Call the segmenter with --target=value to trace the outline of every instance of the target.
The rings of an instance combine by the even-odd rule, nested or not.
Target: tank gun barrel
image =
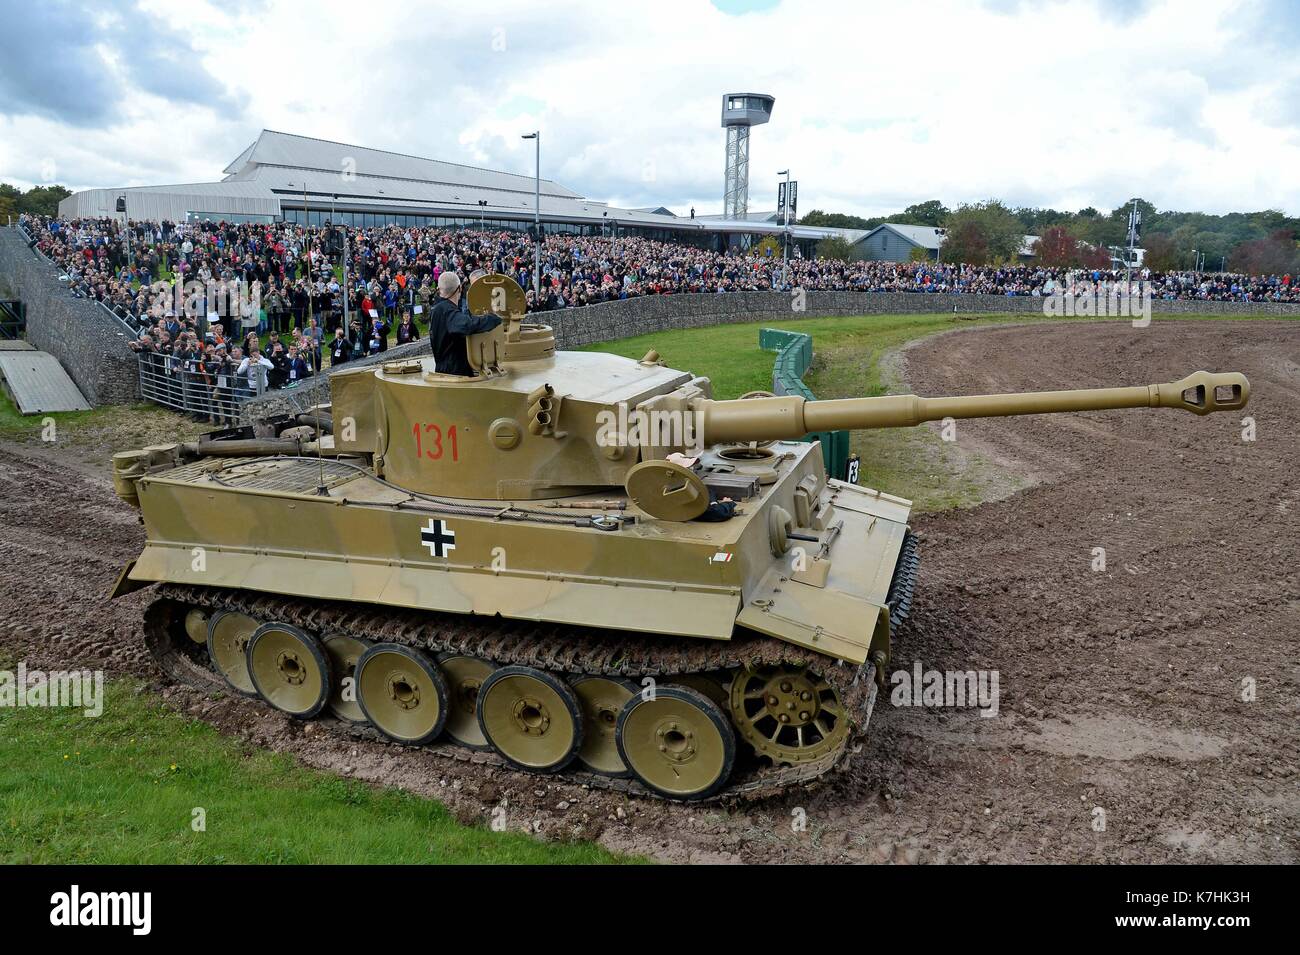
[[[811,432],[913,426],[923,422],[953,418],[999,417],[1017,415],[1156,407],[1179,408],[1200,415],[1243,408],[1249,398],[1249,381],[1237,372],[1217,373],[1198,371],[1176,382],[1125,387],[929,398],[912,395],[902,395],[811,401],[795,396],[724,401],[700,401],[696,406],[705,442],[714,443],[799,438]]]

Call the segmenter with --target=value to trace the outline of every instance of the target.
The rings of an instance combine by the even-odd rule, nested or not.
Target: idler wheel
[[[626,704],[618,722],[617,739],[620,755],[639,780],[649,788],[669,798],[688,800],[708,798],[724,788],[734,764],[736,748],[734,731],[722,709],[702,693],[685,686],[659,686],[650,700],[637,693]]]
[[[419,649],[393,643],[380,643],[372,646],[363,653],[357,665],[356,680],[358,701],[366,717],[383,735],[396,742],[411,745],[421,745],[432,741],[442,732],[448,713],[446,682],[432,656]]]
[[[331,662],[319,640],[296,626],[273,621],[256,629],[248,643],[246,652],[249,672],[259,695],[276,708],[295,718],[305,719],[317,716],[328,703],[333,686]]]
[[[198,608],[191,608],[184,617],[184,629],[189,639],[198,645],[206,645],[210,618],[209,614],[205,610]]]
[[[537,669],[521,666],[507,666],[496,670],[485,680],[478,695],[477,716],[482,731],[494,750],[515,767],[535,773],[556,773],[574,759],[583,743],[583,719],[577,696],[571,688],[555,676]]]

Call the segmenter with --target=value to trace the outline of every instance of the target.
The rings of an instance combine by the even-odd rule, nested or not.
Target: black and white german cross
[[[426,526],[421,529],[422,546],[428,548],[432,556],[439,558],[447,557],[450,551],[455,550],[455,533],[440,519],[431,519]]]

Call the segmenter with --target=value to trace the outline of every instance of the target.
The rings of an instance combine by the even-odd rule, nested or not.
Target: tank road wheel
[[[467,655],[447,653],[439,655],[438,662],[448,688],[448,713],[445,728],[447,735],[461,745],[471,749],[482,750],[490,748],[477,719],[477,699],[483,683],[496,668],[491,662]]]
[[[793,766],[817,760],[839,749],[847,740],[850,722],[836,691],[823,679],[802,666],[765,665],[741,670],[732,681],[730,707],[732,720],[741,738],[751,745],[758,755],[768,757],[774,764]]]
[[[350,723],[366,723],[366,717],[357,701],[356,666],[361,656],[371,643],[342,634],[332,634],[323,638],[322,643],[330,659],[334,676],[334,682],[328,705],[332,713],[339,718]]]
[[[702,693],[685,686],[668,685],[658,687],[652,700],[636,693],[625,706],[617,724],[617,742],[620,755],[639,780],[651,789],[667,797],[686,800],[706,799],[724,788],[733,767],[736,749],[734,732],[723,710]]]
[[[358,662],[356,670],[357,699],[366,717],[383,735],[397,742],[410,745],[421,745],[432,741],[442,732],[448,713],[446,682],[431,656],[419,649],[393,643],[379,643],[367,649]]]
[[[210,617],[206,610],[198,608],[191,608],[184,617],[184,629],[188,637],[193,643],[203,645],[207,643]]]
[[[295,718],[306,719],[316,716],[328,703],[333,686],[331,663],[319,640],[296,626],[272,621],[258,628],[249,641],[246,652],[249,672],[260,696],[276,708]]]
[[[618,777],[630,775],[630,771],[619,754],[616,740],[617,720],[628,700],[640,690],[629,680],[597,676],[587,676],[574,679],[572,685],[581,705],[584,721],[584,739],[577,758],[587,769],[599,774]]]
[[[218,611],[208,619],[207,646],[213,666],[236,692],[245,696],[257,696],[257,691],[248,669],[246,651],[248,643],[259,626],[258,622],[245,615],[227,611]],[[188,631],[189,618],[187,614],[186,622]]]
[[[577,696],[564,682],[549,673],[525,666],[507,666],[496,670],[485,680],[478,694],[477,716],[484,735],[495,750],[516,768],[538,773],[551,773],[562,769],[576,756],[583,742],[583,720]]]

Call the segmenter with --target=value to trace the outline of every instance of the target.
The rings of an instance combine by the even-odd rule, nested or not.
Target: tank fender
[[[136,566],[136,559],[131,559],[120,572],[108,596],[111,600],[153,585],[152,581],[132,579],[130,575]]]

